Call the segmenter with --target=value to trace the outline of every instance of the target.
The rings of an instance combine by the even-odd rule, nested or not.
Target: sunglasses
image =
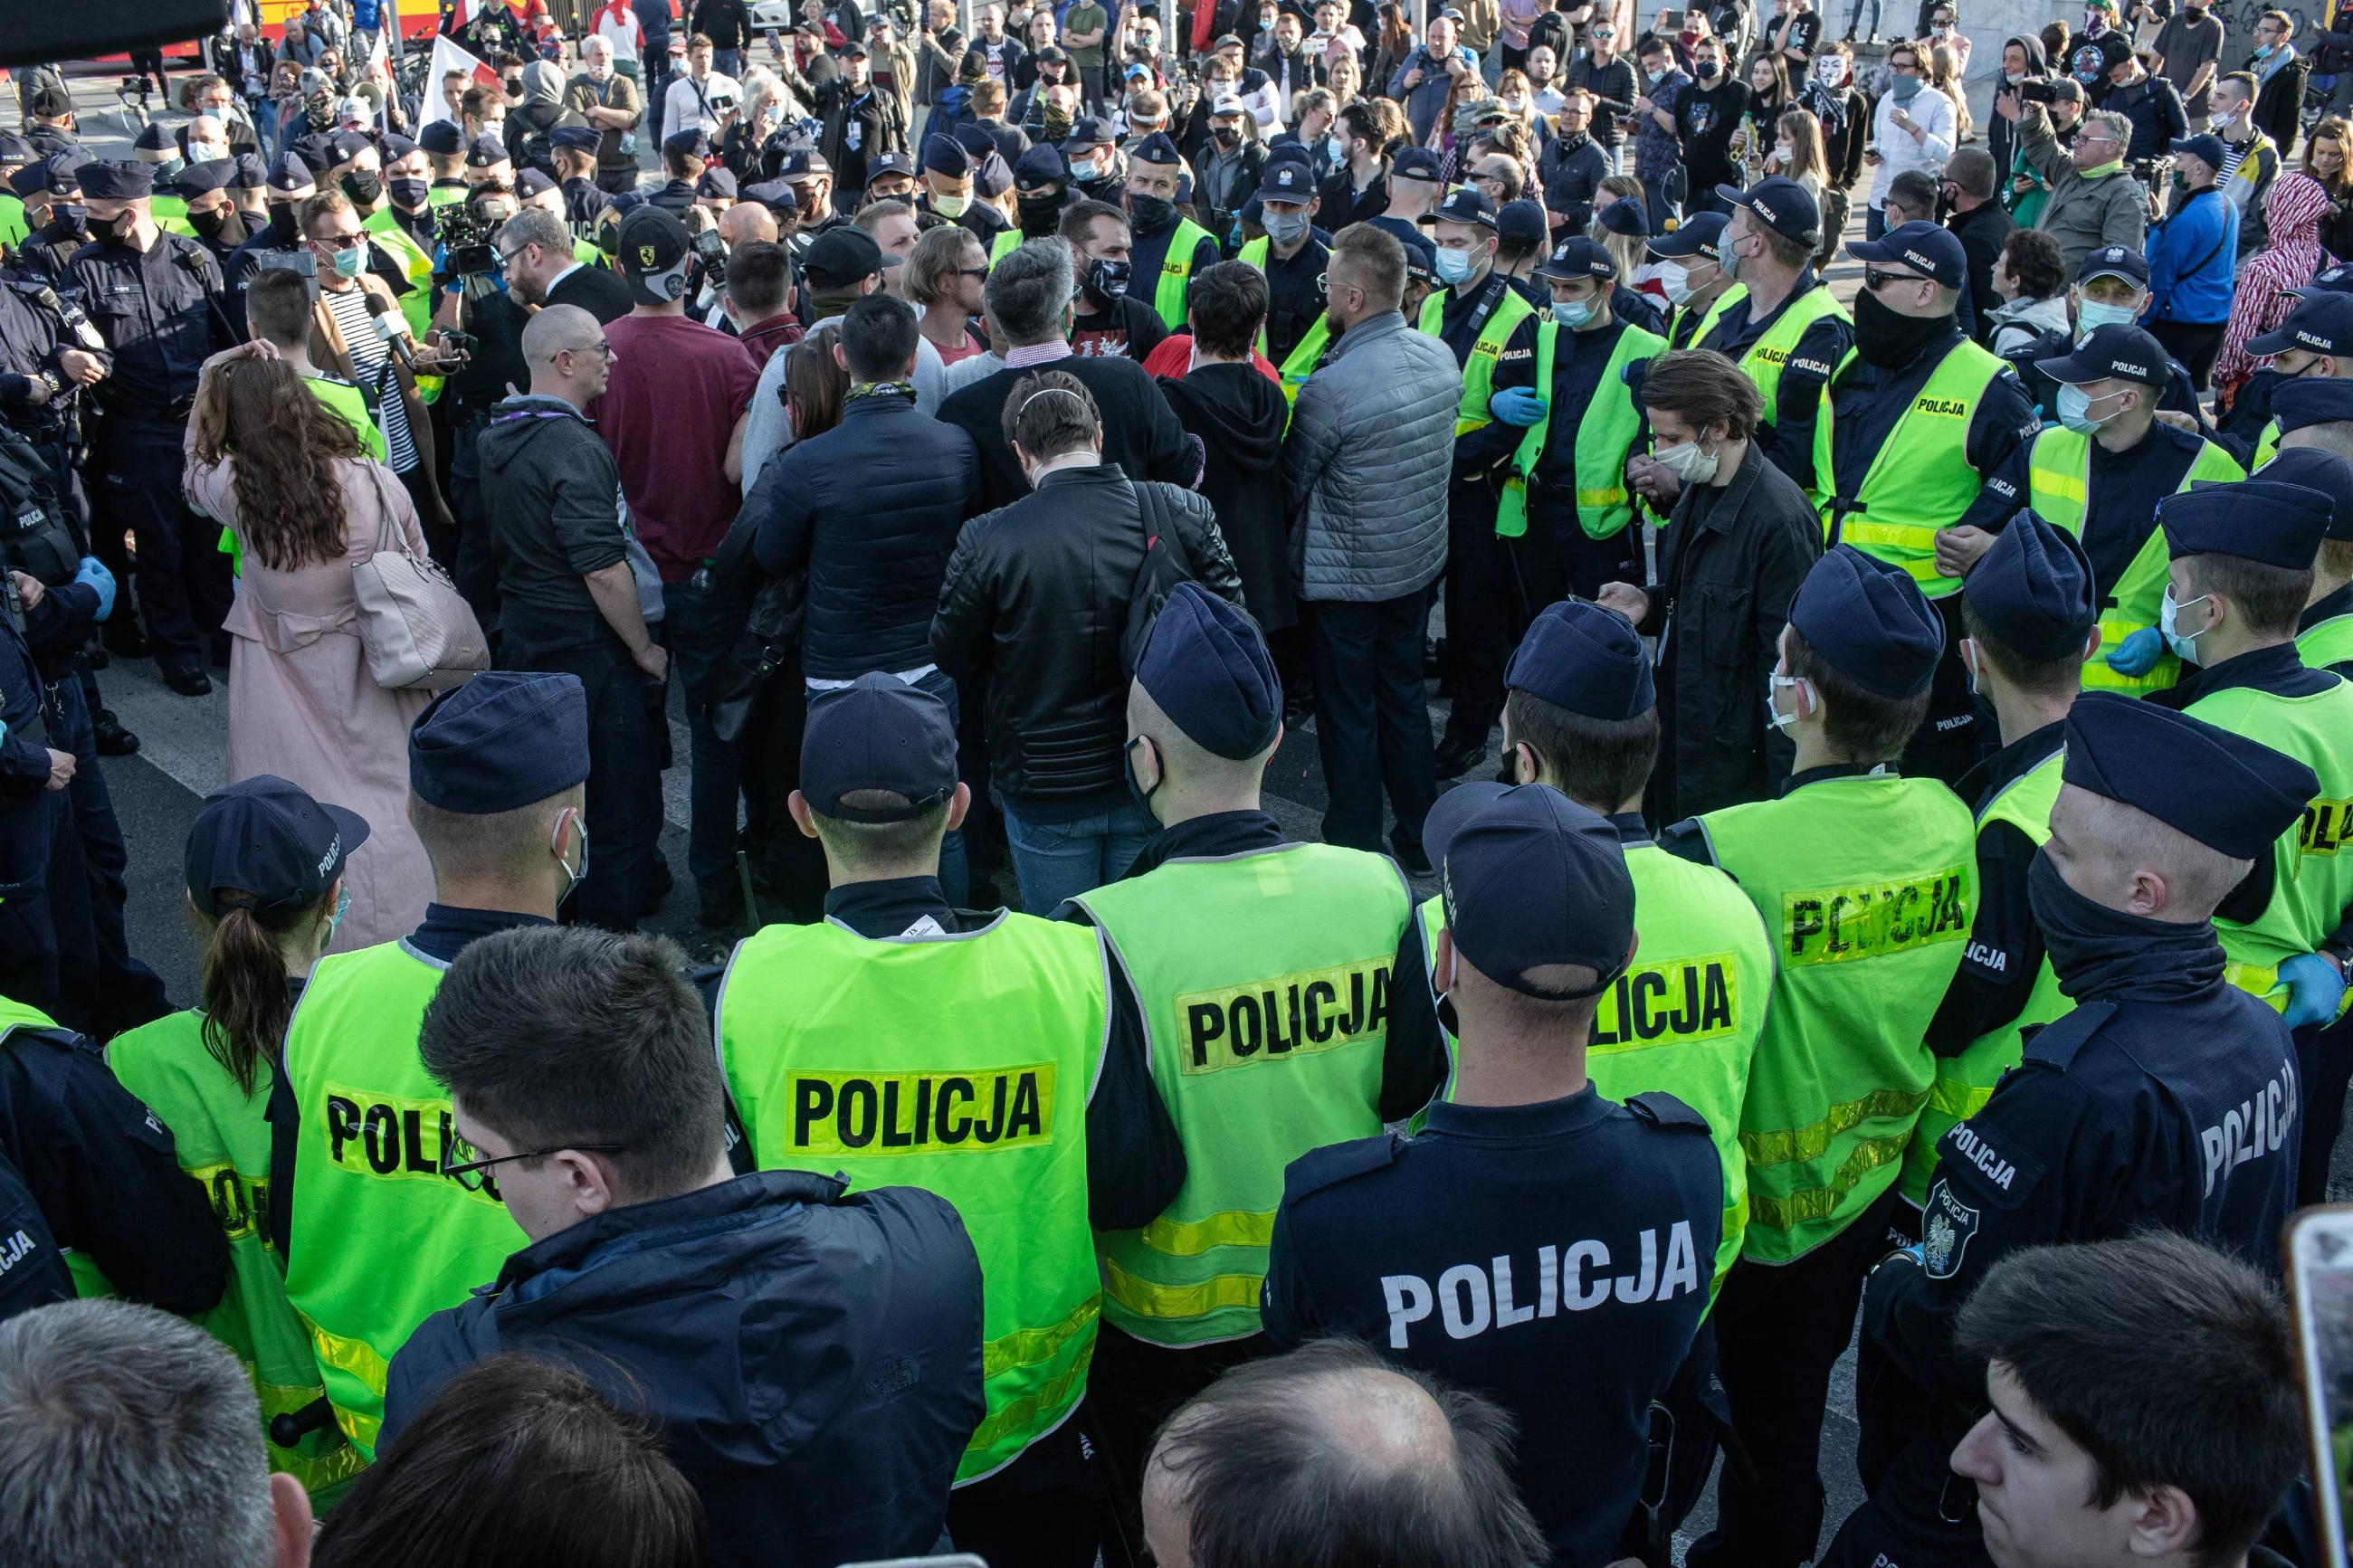
[[[358,247],[364,243],[364,236],[360,234],[316,237],[311,242],[326,249],[340,252]]]
[[[1903,282],[1915,283],[1932,280],[1913,273],[1891,271],[1866,265],[1863,279],[1866,289],[1875,292],[1891,283]]]

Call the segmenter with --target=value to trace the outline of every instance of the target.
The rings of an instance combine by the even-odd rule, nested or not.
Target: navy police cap
[[[1831,666],[1868,691],[1891,700],[1903,700],[1927,689],[1946,641],[1941,619],[1905,570],[1882,563],[1843,543],[1826,552],[1809,572],[1791,605],[1788,621]]]
[[[1966,607],[1973,622],[1996,641],[2031,661],[2049,663],[2084,655],[2088,635],[2097,620],[2098,595],[2089,558],[2073,532],[2053,526],[2029,510],[2013,517],[1965,576]]]
[[[820,816],[860,823],[908,821],[953,795],[957,781],[955,728],[944,700],[889,673],[875,671],[818,699],[809,707],[800,762],[800,788],[811,809]],[[876,792],[902,797],[890,804],[851,805],[843,797],[859,792]]]
[[[2158,509],[2170,555],[2177,558],[2200,553],[2227,554],[2292,571],[2310,570],[2333,519],[2334,504],[2327,493],[2295,483],[2253,480],[2229,484],[2194,483],[2189,490],[2165,497]]]
[[[1257,626],[1242,612],[1187,581],[1172,590],[1154,624],[1134,671],[1136,682],[1187,738],[1216,756],[1245,762],[1266,752],[1277,740],[1283,706],[1282,686]]]
[[[2353,542],[2353,462],[2336,453],[2315,447],[2292,447],[2281,451],[2252,478],[2260,481],[2286,483],[2316,490],[2329,497],[2332,510],[2326,538],[2342,542]]]
[[[1651,663],[1640,637],[1625,619],[1590,603],[1570,600],[1550,605],[1534,619],[1504,673],[1505,688],[1521,691],[1567,710],[1606,721],[1630,721],[1653,709],[1656,700]]]
[[[409,731],[410,791],[430,806],[465,815],[492,815],[541,802],[585,782],[589,771],[588,715],[585,686],[575,674],[491,670],[440,695],[421,712]]]
[[[2320,783],[2306,765],[2260,743],[2179,711],[2114,692],[2085,692],[2074,701],[2065,723],[2063,782],[2139,810],[2222,855],[2247,861],[2266,856],[2282,835],[2297,823]]]
[[[1634,931],[1635,895],[1618,833],[1605,818],[1543,784],[1509,786],[1484,781],[1461,784],[1440,795],[1425,818],[1424,844],[1440,874],[1447,926],[1458,955],[1490,981],[1532,997],[1557,1001],[1598,994],[1625,971]],[[1566,989],[1530,978],[1530,973],[1565,964],[1594,972],[1593,984]]]
[[[261,913],[279,914],[318,904],[355,850],[370,837],[368,824],[357,812],[316,801],[301,787],[279,776],[259,773],[215,792],[205,798],[186,840],[184,867],[189,897],[200,912],[217,919],[233,907],[249,907]],[[243,896],[225,900],[218,896],[226,890]]]

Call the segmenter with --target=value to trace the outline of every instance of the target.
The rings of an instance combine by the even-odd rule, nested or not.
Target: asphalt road
[[[139,754],[102,763],[130,847],[130,936],[133,951],[163,973],[175,1004],[188,1005],[195,997],[201,952],[183,914],[182,847],[203,795],[222,784],[227,682],[219,671],[211,697],[183,698],[162,684],[151,662],[118,660],[99,677],[106,702],[143,743]],[[682,710],[674,698],[671,721],[677,766],[665,775],[666,824],[660,847],[679,876],[666,905],[645,927],[674,938],[697,963],[723,961],[736,933],[706,931],[700,926],[685,867],[689,747]],[[1314,839],[1326,797],[1312,724],[1286,737],[1267,773],[1266,805],[1293,837]],[[1853,1352],[1851,1347],[1834,1374],[1821,1454],[1821,1474],[1829,1495],[1823,1542],[1862,1498],[1854,1472]],[[128,156],[128,137],[110,78],[84,78],[73,82],[87,144],[100,156]],[[2335,1150],[2330,1198],[2353,1200],[2353,1127]],[[1861,263],[1843,258],[1830,269],[1830,282],[1841,300],[1850,300],[1860,281]],[[1713,1487],[1678,1538],[1678,1552],[1712,1522]],[[1859,202],[1847,237],[1861,238],[1863,211]],[[1433,698],[1432,724],[1442,727],[1447,704]],[[1492,761],[1471,769],[1467,778],[1492,774]],[[1435,883],[1417,881],[1418,898],[1436,892]]]

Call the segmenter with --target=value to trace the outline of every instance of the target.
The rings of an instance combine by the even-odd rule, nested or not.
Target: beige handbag
[[[376,684],[389,689],[455,688],[491,667],[487,640],[474,614],[439,565],[410,552],[387,496],[383,510],[384,522],[373,554],[351,566],[360,612],[359,635]],[[372,461],[365,465],[381,496],[385,488],[382,468]]]

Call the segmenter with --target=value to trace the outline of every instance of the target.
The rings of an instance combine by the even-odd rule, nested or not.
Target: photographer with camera
[[[465,362],[449,374],[440,402],[451,439],[448,500],[459,536],[453,576],[484,627],[496,625],[497,589],[480,489],[477,444],[493,406],[506,396],[508,386],[528,386],[530,374],[520,343],[529,312],[510,289],[502,288],[497,235],[513,210],[512,196],[487,190],[466,202],[437,208],[437,306],[433,316],[434,345]]]

